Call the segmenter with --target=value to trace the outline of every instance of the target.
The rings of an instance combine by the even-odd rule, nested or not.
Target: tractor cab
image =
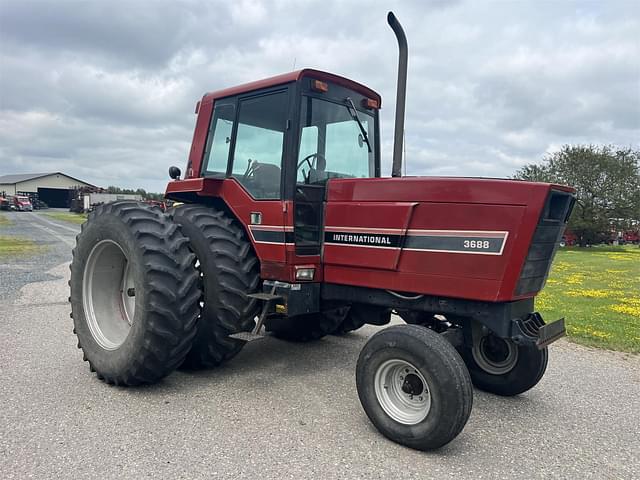
[[[205,95],[196,107],[198,118],[185,178],[171,182],[167,189],[167,197],[180,201],[193,202],[202,197],[222,198],[246,226],[261,259],[261,264],[266,278],[296,281],[296,267],[305,264],[304,274],[316,281],[321,279],[320,256],[322,240],[323,204],[329,179],[359,179],[380,177],[380,154],[378,113],[382,100],[376,92],[358,83],[330,73],[307,69]]]

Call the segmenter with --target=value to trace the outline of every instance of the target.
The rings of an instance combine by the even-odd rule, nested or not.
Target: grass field
[[[29,240],[17,237],[0,236],[0,258],[2,257],[20,255],[24,255],[41,252],[41,247]]]
[[[587,345],[630,352],[640,353],[640,248],[633,246],[611,247],[603,246],[590,248],[563,248],[558,251],[545,288],[536,300],[536,309],[540,311],[547,320],[554,320],[564,316],[567,324],[568,335],[571,340]]]
[[[58,220],[77,224],[81,224],[86,221],[87,215],[85,214],[79,214],[68,212],[48,212],[44,214]]]

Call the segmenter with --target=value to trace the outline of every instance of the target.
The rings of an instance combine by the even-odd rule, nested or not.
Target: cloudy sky
[[[383,172],[389,175],[397,58],[396,40],[386,24],[386,12],[393,9],[405,28],[410,46],[406,140],[407,174],[509,177],[522,164],[537,161],[564,143],[603,143],[637,147],[640,141],[640,0],[575,2],[563,1],[305,1],[267,0],[183,1],[52,1],[0,0],[0,173],[61,171],[102,186],[115,185],[163,191],[169,165],[185,166],[195,120],[194,105],[202,93],[304,67],[316,67],[352,78],[382,93]]]

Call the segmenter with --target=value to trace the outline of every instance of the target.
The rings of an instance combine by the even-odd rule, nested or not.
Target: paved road
[[[355,360],[360,349],[376,328],[367,327],[344,337],[328,337],[317,343],[304,345],[290,344],[271,338],[248,345],[236,359],[218,370],[198,373],[176,372],[156,386],[127,389],[107,386],[90,373],[77,348],[66,302],[68,267],[65,263],[46,272],[49,281],[25,285],[17,298],[0,306],[0,470],[3,478],[258,478],[291,479],[526,478],[640,478],[640,357],[588,349],[562,341],[552,347],[549,371],[537,388],[517,398],[503,398],[476,391],[472,416],[459,438],[436,453],[419,453],[387,441],[370,425],[359,404],[354,383]]]
[[[50,211],[56,211],[56,209],[50,209],[44,212],[0,212],[4,216],[10,220],[11,224],[0,227],[0,235],[16,236],[32,240],[41,247],[40,253],[26,258],[0,258],[0,302],[9,299],[14,298],[21,287],[29,283],[54,279],[46,273],[51,268],[71,260],[71,250],[75,243],[75,236],[80,230],[80,225],[57,221],[45,214]]]

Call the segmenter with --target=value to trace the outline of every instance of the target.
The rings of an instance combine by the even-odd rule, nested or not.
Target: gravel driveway
[[[155,387],[123,388],[104,385],[91,373],[77,349],[68,307],[67,263],[46,271],[51,261],[69,260],[74,226],[52,225],[36,214],[30,227],[28,213],[13,228],[31,231],[48,245],[50,258],[2,265],[2,285],[9,279],[14,287],[37,280],[49,280],[25,285],[17,296],[3,303],[0,312],[0,469],[3,478],[212,478],[317,479],[500,478],[640,478],[640,357],[590,349],[561,341],[551,346],[549,372],[535,389],[516,398],[502,398],[475,390],[474,408],[469,422],[458,439],[435,453],[416,452],[386,440],[372,427],[358,403],[354,375],[357,353],[378,327],[367,327],[344,337],[329,337],[309,345],[291,344],[271,338],[249,344],[237,358],[222,368],[199,373],[176,372]],[[8,277],[7,271],[16,272],[17,280]]]

